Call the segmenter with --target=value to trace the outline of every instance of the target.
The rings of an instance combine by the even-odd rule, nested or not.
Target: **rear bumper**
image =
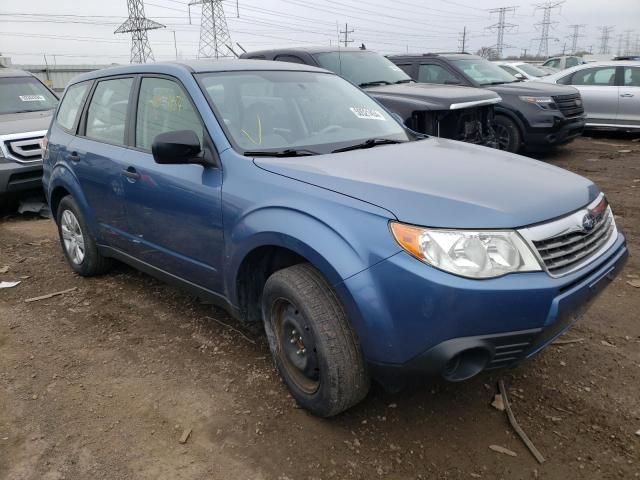
[[[373,375],[384,383],[392,383],[408,374],[425,376],[444,374],[458,355],[464,352],[473,352],[469,360],[477,363],[470,375],[451,376],[449,380],[462,380],[482,370],[512,366],[538,353],[579,319],[590,304],[622,268],[629,254],[622,233],[606,253],[587,266],[562,278],[553,278],[544,272],[514,274],[495,279],[478,281],[460,278],[431,268],[402,252],[347,280],[342,288],[349,288],[356,302],[357,312],[347,310],[351,318],[359,318],[362,323],[355,326]]]
[[[0,194],[2,194],[41,189],[42,187],[42,177],[43,167],[41,162],[25,165],[14,162],[10,160],[1,159],[0,162]]]

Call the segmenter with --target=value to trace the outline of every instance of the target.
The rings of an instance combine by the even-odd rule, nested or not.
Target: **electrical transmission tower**
[[[626,30],[625,33],[625,45],[623,55],[632,55],[631,35],[633,32],[633,30]]]
[[[216,58],[234,56],[230,48],[232,44],[222,3],[222,0],[194,0],[189,3],[189,8],[194,5],[202,5],[200,36],[198,58]]]
[[[611,34],[615,28],[612,26],[602,26],[598,28],[601,32],[600,41],[599,54],[606,54],[610,53],[609,42],[611,38]]]
[[[149,42],[147,32],[149,30],[164,28],[165,26],[157,22],[150,20],[145,17],[143,0],[127,0],[129,18],[115,30],[114,34],[131,33],[132,37],[132,42],[130,60],[131,63],[145,63],[149,60],[154,61],[154,57]]]
[[[574,31],[569,37],[571,40],[571,54],[574,55],[577,53],[578,47],[578,39],[585,35],[580,34],[580,30],[587,25],[581,24],[575,24],[568,26]]]
[[[349,30],[347,25],[349,24],[345,23],[345,30],[343,31],[339,31],[340,35],[344,35],[344,36],[343,40],[341,40],[344,44],[345,49],[347,47],[349,43],[353,43],[353,39],[349,39],[349,35],[355,32],[354,31],[353,29]]]
[[[547,57],[548,55],[548,44],[550,39],[559,40],[556,38],[552,38],[549,36],[550,28],[555,22],[551,22],[551,14],[552,10],[560,7],[565,1],[565,0],[552,1],[554,0],[534,5],[536,10],[540,9],[543,10],[543,21],[535,25],[541,27],[541,37],[533,40],[540,40],[538,51],[538,56]]]
[[[486,28],[492,31],[497,31],[497,42],[494,47],[497,58],[502,58],[503,48],[510,46],[504,44],[504,32],[511,30],[517,26],[517,25],[506,22],[506,15],[511,12],[515,12],[516,7],[511,6],[509,7],[502,7],[489,10],[490,14],[498,13],[498,22]]]

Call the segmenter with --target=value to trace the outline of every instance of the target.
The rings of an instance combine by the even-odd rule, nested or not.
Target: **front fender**
[[[388,219],[370,211],[354,210],[344,205],[337,204],[332,206],[331,222],[304,209],[275,206],[258,208],[249,212],[239,220],[228,234],[226,258],[227,272],[227,291],[233,304],[237,304],[237,286],[236,281],[242,262],[250,252],[260,247],[271,246],[286,248],[305,258],[319,270],[331,285],[335,285],[397,252],[399,247],[393,240],[388,230]]]

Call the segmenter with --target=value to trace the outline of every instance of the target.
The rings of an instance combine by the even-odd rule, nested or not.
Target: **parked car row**
[[[502,88],[542,119],[567,125],[567,115],[538,98],[576,94],[570,86],[545,84],[505,84],[503,69],[470,56],[393,57],[393,62],[360,54],[336,60],[383,76],[365,91],[330,71],[299,63],[257,60],[149,64],[115,67],[78,76],[67,88],[43,143],[43,186],[58,229],[62,250],[72,271],[86,277],[107,272],[114,258],[223,306],[241,321],[263,323],[276,368],[298,404],[324,418],[341,412],[363,400],[373,379],[393,390],[401,388],[406,377],[440,375],[450,381],[463,381],[485,370],[513,366],[537,354],[578,320],[580,313],[619,272],[629,253],[604,193],[589,180],[544,163],[477,145],[419,134],[406,127],[407,118],[392,114],[368,93],[376,92],[376,98],[414,96],[418,113],[425,110],[424,92],[436,91],[413,84],[403,70],[417,77],[423,62],[439,67],[455,83]],[[376,79],[351,73],[363,85]],[[483,102],[496,94],[479,90]],[[442,114],[426,110],[436,122]]]

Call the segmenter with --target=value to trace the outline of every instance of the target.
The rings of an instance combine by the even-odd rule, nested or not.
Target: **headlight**
[[[550,97],[523,96],[519,96],[520,100],[521,100],[527,103],[534,104],[545,110],[550,109],[557,109],[557,105],[555,103],[554,99]]]
[[[492,278],[515,272],[540,271],[541,267],[530,249],[520,235],[514,231],[486,231],[454,230],[423,228],[394,222],[390,222],[390,228],[395,238],[402,248],[420,260],[439,269],[458,275],[471,278]]]

